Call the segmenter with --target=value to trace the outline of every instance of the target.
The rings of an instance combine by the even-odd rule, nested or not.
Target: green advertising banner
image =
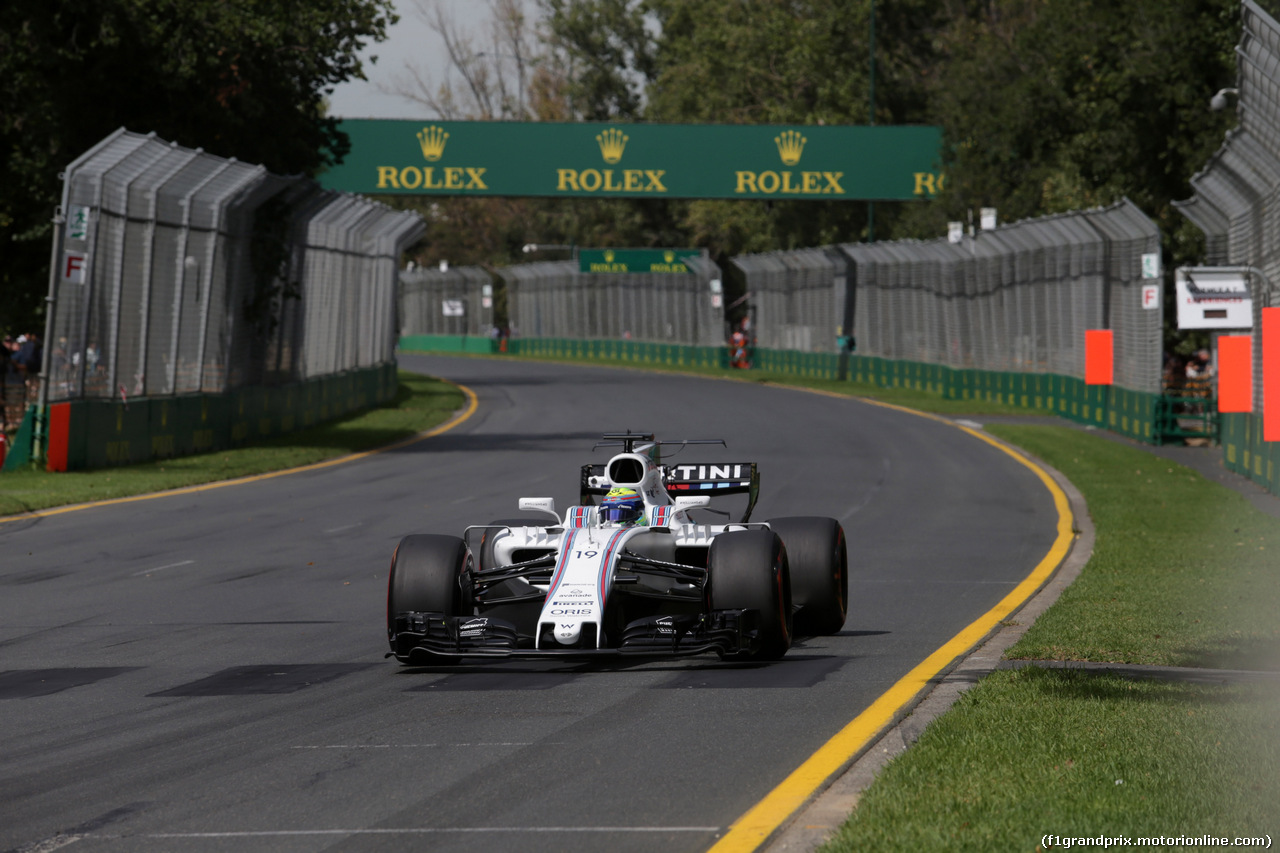
[[[578,256],[580,273],[686,273],[691,272],[683,260],[689,257],[698,257],[701,253],[700,249],[579,249]]]
[[[708,125],[484,122],[348,119],[339,123],[353,145],[344,162],[318,177],[327,189],[366,194],[381,194],[756,199],[867,200],[906,200],[932,197],[944,180],[939,170],[940,128],[929,126]]]

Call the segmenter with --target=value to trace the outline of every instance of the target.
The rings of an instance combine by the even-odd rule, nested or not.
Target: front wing
[[[442,613],[412,612],[397,614],[390,656],[409,663],[416,653],[445,658],[479,657],[562,658],[588,658],[630,656],[661,657],[695,655],[710,652],[726,655],[756,652],[759,644],[758,613],[754,610],[718,610],[698,615],[649,617],[632,622],[626,627],[619,645],[604,648],[570,647],[536,648],[522,643],[514,625],[498,618],[470,616],[449,617]]]

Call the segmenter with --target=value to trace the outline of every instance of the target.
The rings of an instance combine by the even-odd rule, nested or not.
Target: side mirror
[[[696,496],[679,496],[674,499],[675,507],[679,510],[686,510],[694,508],[706,507],[710,505],[711,500],[710,496],[704,495]]]
[[[541,512],[549,514],[559,522],[560,518],[556,510],[554,498],[548,497],[523,497],[519,499],[518,507],[520,511]]]

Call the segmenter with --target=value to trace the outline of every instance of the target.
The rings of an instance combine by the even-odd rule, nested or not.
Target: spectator
[[[15,429],[17,424],[21,421],[25,407],[26,400],[23,374],[16,360],[16,356],[19,345],[13,338],[6,336],[0,348],[4,354],[0,359],[3,363],[3,371],[0,371],[0,407],[3,411],[3,417],[6,429]]]
[[[8,383],[8,377],[11,366],[11,347],[13,340],[11,336],[6,335],[0,345],[0,432],[8,428],[8,408],[5,391]]]
[[[42,364],[42,349],[38,335],[33,333],[28,335],[20,335],[18,339],[19,347],[12,360],[16,362],[26,384],[28,400],[34,400],[38,392],[38,385]]]

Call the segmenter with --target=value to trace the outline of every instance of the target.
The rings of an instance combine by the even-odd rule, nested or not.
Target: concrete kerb
[[[1076,537],[1068,554],[1045,585],[996,631],[966,656],[959,659],[932,689],[918,697],[915,704],[905,709],[898,721],[867,746],[839,776],[762,849],[771,853],[792,853],[815,850],[845,822],[856,807],[862,793],[891,759],[903,752],[917,740],[929,724],[952,706],[963,693],[1001,666],[1003,655],[1058,598],[1077,577],[1092,555],[1095,539],[1095,531],[1082,494],[1060,472],[1019,447],[1017,451],[1035,460],[1037,465],[1050,475],[1067,496],[1075,522]]]

